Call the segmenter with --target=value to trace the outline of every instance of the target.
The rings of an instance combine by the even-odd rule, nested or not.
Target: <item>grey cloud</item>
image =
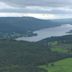
[[[56,6],[67,5],[71,5],[72,4],[72,0],[0,0],[6,2],[13,4],[14,4],[21,6],[32,5],[39,5],[42,6],[40,5],[44,6],[42,5],[47,6]]]
[[[72,9],[58,8],[60,7],[55,8],[57,7],[49,7],[45,8],[41,7],[40,8],[30,7],[26,7],[24,8],[20,8],[8,9],[1,9],[0,12],[10,12],[23,13],[43,13],[56,14],[72,14]]]
[[[29,13],[46,13],[59,14],[72,14],[72,11],[59,10],[55,9],[51,10],[52,11],[47,10],[35,9],[27,9],[26,6],[31,6],[29,5],[34,6],[38,6],[45,7],[43,6],[50,7],[56,7],[60,6],[58,7],[65,6],[71,6],[72,2],[72,0],[0,0],[1,1],[6,3],[15,7],[18,7],[18,9],[1,9],[0,12],[18,12],[22,13],[20,12]]]

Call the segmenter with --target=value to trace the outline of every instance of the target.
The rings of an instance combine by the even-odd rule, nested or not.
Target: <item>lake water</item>
[[[68,35],[69,33],[66,32],[70,32],[68,31],[72,30],[72,25],[70,24],[63,24],[63,25],[50,28],[41,29],[41,30],[34,31],[34,33],[37,33],[37,36],[27,37],[22,37],[16,38],[16,40],[21,41],[27,41],[32,42],[36,42],[49,37],[58,36]]]

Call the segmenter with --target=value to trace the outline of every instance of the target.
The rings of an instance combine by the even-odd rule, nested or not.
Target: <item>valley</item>
[[[64,23],[59,23],[61,20],[55,20],[57,21],[51,20],[41,20],[33,18],[29,18],[25,17],[27,18],[0,18],[0,72],[71,72],[72,70],[71,66],[72,60],[72,33],[71,35],[72,25],[71,20],[68,20],[71,22],[66,23],[62,20],[62,22]],[[19,40],[16,40],[17,39]]]
[[[0,72],[72,72],[72,0],[0,0]]]

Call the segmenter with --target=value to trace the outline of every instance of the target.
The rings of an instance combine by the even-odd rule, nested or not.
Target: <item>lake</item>
[[[15,39],[18,41],[23,41],[36,42],[41,40],[47,38],[55,36],[59,36],[68,35],[70,33],[68,33],[71,29],[72,31],[72,25],[70,24],[63,24],[63,25],[50,28],[41,29],[41,30],[34,31],[34,33],[37,33],[37,36],[27,37],[20,37]]]

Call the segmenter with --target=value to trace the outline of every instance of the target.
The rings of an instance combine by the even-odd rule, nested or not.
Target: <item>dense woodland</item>
[[[62,46],[66,44],[70,44],[67,46],[71,45],[72,48],[72,35],[68,35],[68,36],[57,37],[53,37],[45,39],[36,43],[21,41],[17,42],[19,41],[12,40],[0,39],[0,72],[48,72],[47,70],[37,67],[44,64],[46,64],[56,62],[56,61],[61,60],[65,58],[71,58],[72,56],[72,52],[68,53],[70,52],[65,52],[67,53],[64,52],[52,51],[52,45],[56,46],[58,45],[62,45]],[[56,42],[59,42],[55,44],[52,44]],[[65,45],[64,48],[65,50]],[[72,49],[71,47],[70,49]]]

